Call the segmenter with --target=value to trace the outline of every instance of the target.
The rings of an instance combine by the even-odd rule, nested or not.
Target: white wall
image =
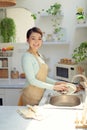
[[[18,43],[22,43],[26,42],[26,33],[28,29],[29,28],[33,27],[35,24],[33,18],[31,16],[31,12],[28,10],[24,8],[8,8],[6,9],[7,17],[10,17],[14,19],[16,26],[16,42]]]

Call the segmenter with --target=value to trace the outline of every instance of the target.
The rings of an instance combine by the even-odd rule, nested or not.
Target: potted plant
[[[3,18],[0,23],[1,36],[3,37],[3,41],[4,43],[13,42],[15,41],[16,31],[16,26],[14,20],[11,18],[5,17],[7,18]]]
[[[77,8],[76,16],[77,20],[77,23],[85,23],[86,21],[84,20],[86,20],[84,12],[84,9],[80,7],[81,8]]]
[[[78,46],[78,47],[74,49],[74,51],[72,55],[72,57],[75,61],[77,63],[83,62],[83,61],[87,60],[87,41],[83,42]]]

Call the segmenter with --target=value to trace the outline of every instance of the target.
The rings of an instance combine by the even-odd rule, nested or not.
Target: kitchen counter
[[[80,118],[82,111],[82,109],[77,109],[69,108],[71,109],[63,108],[64,109],[59,108],[55,109],[56,108],[49,109],[51,108],[45,108],[42,106],[39,107],[43,107],[42,111],[44,116],[43,120],[40,121],[32,119],[26,119],[21,116],[17,111],[19,109],[21,109],[25,107],[13,106],[0,106],[0,130],[47,130],[45,129],[50,130],[76,130],[75,125],[76,116],[77,112]]]
[[[5,89],[12,88],[23,88],[25,83],[25,79],[0,79],[0,88],[4,89],[7,88]]]

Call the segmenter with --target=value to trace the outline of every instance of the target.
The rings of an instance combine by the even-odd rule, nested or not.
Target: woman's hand
[[[66,85],[66,83],[62,83],[54,86],[54,90],[62,92],[64,91],[68,91],[68,89]]]

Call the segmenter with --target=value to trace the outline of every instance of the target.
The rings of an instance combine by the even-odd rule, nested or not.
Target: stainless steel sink
[[[58,96],[52,96],[49,101],[49,103],[55,106],[66,106],[70,107],[80,105],[81,101],[79,97],[75,95],[60,95]]]

